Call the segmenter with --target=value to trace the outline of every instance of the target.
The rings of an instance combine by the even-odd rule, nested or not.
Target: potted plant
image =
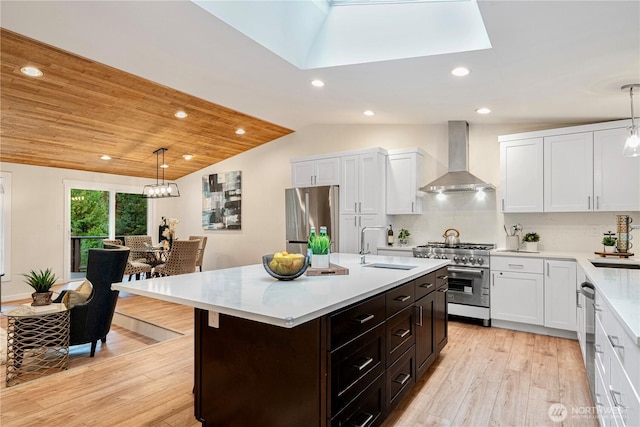
[[[534,232],[531,232],[527,233],[523,236],[522,240],[525,246],[525,250],[531,252],[537,252],[538,250],[538,243],[540,239],[540,235],[538,233]]]
[[[609,235],[608,235],[604,237],[603,236],[602,243],[604,246],[604,252],[607,253],[615,253],[616,238]]]
[[[50,291],[51,286],[53,286],[58,279],[51,269],[47,268],[48,269],[37,271],[31,270],[29,274],[23,274],[26,278],[25,282],[36,291],[32,294],[33,303],[30,305],[35,306],[51,305],[52,300],[52,291]]]
[[[408,237],[410,236],[410,232],[407,230],[403,228],[400,231],[398,236],[400,245],[406,245],[408,242]]]

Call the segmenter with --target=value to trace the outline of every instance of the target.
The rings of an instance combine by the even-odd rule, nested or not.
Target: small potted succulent
[[[540,235],[538,233],[534,232],[530,232],[528,233],[527,233],[523,236],[522,241],[524,243],[525,247],[525,251],[532,252],[537,252],[538,250],[538,243],[540,239]]]
[[[53,292],[49,289],[56,283],[58,279],[51,269],[47,268],[48,269],[37,271],[31,270],[29,274],[22,274],[26,278],[25,282],[34,289],[35,293],[32,293],[32,300],[33,298],[32,306],[40,306],[52,304],[52,296]]]
[[[602,243],[604,247],[604,252],[607,253],[615,253],[616,238],[610,235],[607,235],[602,239]]]
[[[405,245],[408,243],[408,237],[410,236],[410,232],[407,230],[403,228],[399,231],[398,237],[400,245],[404,246]]]

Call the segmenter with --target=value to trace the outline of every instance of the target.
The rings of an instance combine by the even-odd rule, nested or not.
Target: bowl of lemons
[[[292,280],[302,275],[308,267],[308,256],[300,254],[291,254],[284,251],[262,256],[263,265],[268,274],[279,280]]]

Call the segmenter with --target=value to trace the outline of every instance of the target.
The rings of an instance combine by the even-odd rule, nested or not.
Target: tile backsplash
[[[464,242],[485,243],[495,243],[500,247],[505,247],[506,236],[503,225],[511,226],[520,223],[523,227],[523,232],[537,232],[541,237],[539,249],[545,251],[566,251],[589,252],[602,250],[601,241],[604,233],[608,231],[616,232],[616,214],[627,214],[635,219],[634,225],[640,225],[640,212],[549,213],[504,214],[497,209],[496,192],[488,192],[483,200],[479,200],[475,193],[448,193],[441,201],[436,194],[426,194],[423,198],[423,215],[401,215],[390,217],[396,236],[401,227],[410,231],[409,246],[424,244],[428,241],[444,241],[443,234],[446,229],[454,228],[460,231],[460,240]],[[640,251],[640,230],[633,230],[632,235],[636,238],[632,242],[637,244]]]

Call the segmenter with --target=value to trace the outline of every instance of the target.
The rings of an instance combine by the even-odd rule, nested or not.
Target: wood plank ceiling
[[[151,178],[156,178],[156,156],[152,153],[159,148],[166,148],[165,161],[169,166],[165,171],[165,179],[173,180],[288,134],[291,130],[200,99],[113,68],[69,53],[4,29],[0,29],[1,88],[0,161]],[[26,65],[37,66],[45,74],[40,78],[28,77],[19,70]],[[178,119],[174,115],[179,109],[188,112],[188,118]],[[247,131],[243,136],[234,133],[239,127]],[[193,160],[186,161],[183,154],[194,154]],[[112,159],[108,161],[99,158],[108,154]]]

